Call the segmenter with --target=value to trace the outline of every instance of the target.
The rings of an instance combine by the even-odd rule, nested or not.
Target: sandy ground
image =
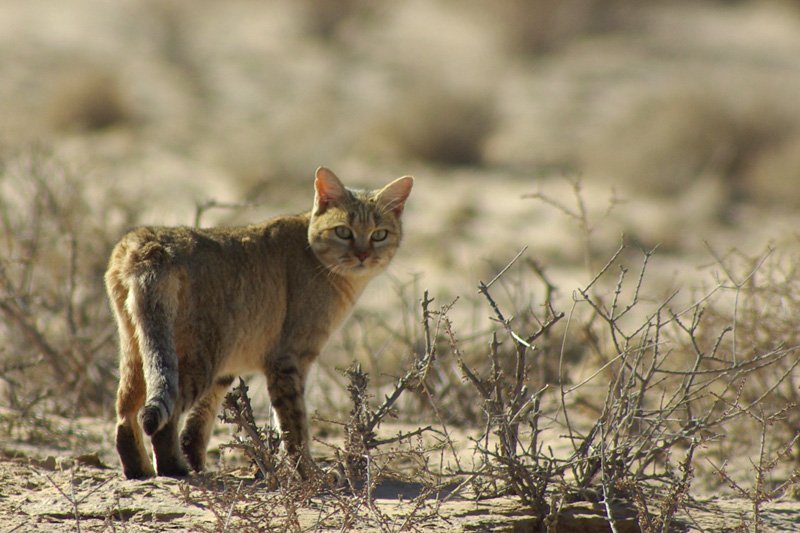
[[[30,435],[27,443],[5,438],[0,440],[0,514],[3,531],[193,531],[264,530],[341,531],[344,526],[347,531],[531,531],[534,526],[517,499],[509,497],[476,500],[449,496],[447,490],[421,498],[421,485],[408,481],[386,480],[373,489],[374,507],[365,504],[365,499],[345,494],[318,493],[296,508],[296,522],[287,522],[287,510],[275,492],[258,483],[245,468],[192,476],[183,480],[164,478],[136,481],[125,480],[108,445],[96,444],[107,440],[113,429],[109,422],[95,419],[64,420],[54,419],[45,421],[48,435]],[[746,499],[717,496],[692,501],[679,515],[675,530],[727,531],[752,530],[752,503]],[[762,531],[793,531],[800,528],[800,504],[788,497],[765,504],[760,511]],[[606,531],[602,507],[584,502],[566,505],[562,513],[559,531]],[[621,508],[619,516],[629,516],[619,524],[620,531],[632,531],[631,509]],[[358,518],[345,527],[345,508]],[[61,440],[39,441],[44,438],[56,438],[64,430]]]

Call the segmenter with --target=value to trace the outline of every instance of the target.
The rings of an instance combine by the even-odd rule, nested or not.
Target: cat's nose
[[[360,251],[354,253],[355,257],[361,261],[362,263],[369,257],[370,253],[367,251]]]

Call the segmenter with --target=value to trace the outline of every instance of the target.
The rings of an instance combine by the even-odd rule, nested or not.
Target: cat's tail
[[[176,299],[177,287],[168,287],[176,281],[168,279],[143,281],[139,280],[133,292],[131,310],[140,347],[146,391],[145,402],[139,413],[140,422],[145,433],[151,436],[162,428],[172,418],[178,399],[179,376],[178,371],[178,358],[174,342],[173,325],[177,304]]]

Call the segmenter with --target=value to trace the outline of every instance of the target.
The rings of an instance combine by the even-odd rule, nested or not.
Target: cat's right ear
[[[329,169],[325,167],[320,167],[316,170],[315,177],[315,196],[313,214],[318,215],[324,213],[330,206],[342,201],[347,195],[346,189],[337,176]]]

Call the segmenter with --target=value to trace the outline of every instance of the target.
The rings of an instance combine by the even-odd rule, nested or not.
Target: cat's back
[[[291,256],[302,254],[307,247],[308,216],[303,215],[276,217],[259,224],[245,226],[214,228],[167,227],[145,226],[133,229],[122,237],[112,252],[109,264],[109,271],[114,271],[123,276],[144,274],[172,268],[182,268],[190,270],[229,267],[240,270],[249,266],[276,264]]]

